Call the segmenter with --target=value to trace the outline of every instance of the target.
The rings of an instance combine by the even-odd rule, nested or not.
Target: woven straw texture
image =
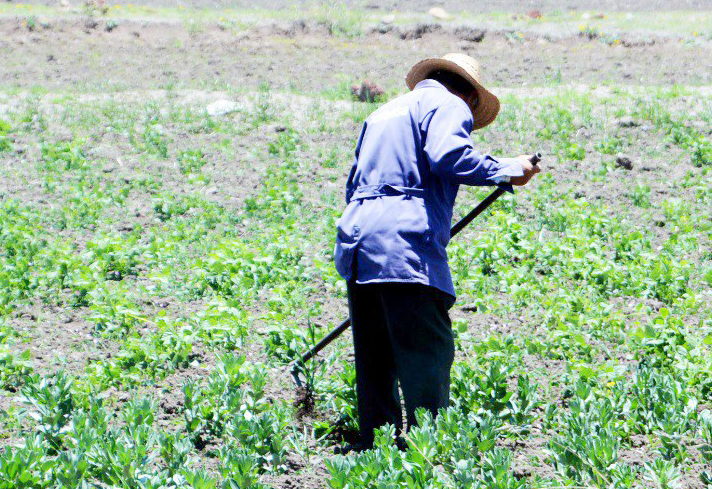
[[[431,58],[423,60],[414,65],[406,77],[407,87],[412,90],[416,84],[428,77],[433,71],[444,70],[458,74],[471,83],[478,93],[479,103],[473,111],[474,124],[472,129],[479,129],[488,125],[494,121],[500,109],[499,99],[481,85],[480,67],[478,62],[473,58],[467,55],[459,53],[450,53],[440,58]]]

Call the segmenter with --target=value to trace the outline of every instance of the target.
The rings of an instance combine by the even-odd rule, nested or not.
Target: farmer
[[[361,444],[355,448],[372,448],[375,429],[387,423],[394,424],[399,434],[403,427],[398,381],[404,398],[408,428],[415,425],[415,408],[424,407],[434,415],[449,403],[450,370],[454,356],[454,343],[448,311],[455,301],[455,292],[449,269],[446,250],[454,204],[459,185],[504,185],[511,192],[511,185],[525,185],[539,169],[525,155],[514,158],[497,158],[474,150],[470,133],[493,122],[499,111],[499,100],[480,84],[479,64],[465,54],[449,54],[441,58],[423,60],[412,67],[405,80],[410,92],[383,105],[366,119],[355,149],[355,159],[346,184],[346,210],[337,222],[338,234],[335,249],[336,269],[347,282],[348,301],[353,334]]]

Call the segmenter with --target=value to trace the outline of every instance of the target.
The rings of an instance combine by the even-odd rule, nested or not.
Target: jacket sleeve
[[[356,171],[361,145],[366,131],[367,124],[365,121],[355,149],[355,155],[354,159],[349,175],[347,179],[346,187],[345,200],[347,205],[349,204],[352,196],[354,192],[354,179]]]
[[[421,128],[425,133],[424,153],[432,172],[442,178],[458,184],[477,186],[493,185],[498,181],[507,179],[502,177],[516,177],[524,174],[516,158],[496,158],[487,154],[483,154],[475,150],[470,135],[473,124],[472,116],[468,108],[458,100],[441,106],[430,112],[421,124]],[[505,189],[511,192],[511,185],[501,184]]]

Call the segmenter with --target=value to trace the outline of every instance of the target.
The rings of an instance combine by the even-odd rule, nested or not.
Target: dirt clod
[[[308,416],[314,413],[315,402],[315,398],[313,390],[306,386],[301,386],[296,389],[295,398],[293,403],[297,410],[297,415],[298,419]]]
[[[454,30],[454,34],[461,39],[465,41],[471,42],[475,42],[479,43],[483,40],[486,34],[486,30],[471,27],[463,26],[464,27],[459,27]]]
[[[616,159],[616,166],[619,167],[623,168],[627,170],[631,170],[633,169],[633,165],[632,161],[629,157],[621,155],[619,155]]]
[[[420,39],[423,35],[435,32],[441,30],[441,26],[437,24],[427,23],[420,23],[411,28],[402,28],[400,31],[400,39],[407,40]]]
[[[618,120],[618,125],[621,127],[629,128],[630,127],[635,127],[639,125],[639,124],[636,120],[629,116],[625,116],[627,117],[623,117]]]
[[[351,92],[354,97],[363,102],[373,102],[379,99],[384,93],[383,89],[374,83],[367,79],[362,82],[361,85],[355,84],[351,86]]]
[[[527,13],[527,16],[533,19],[538,19],[542,17],[542,15],[540,11],[538,10],[532,10]]]

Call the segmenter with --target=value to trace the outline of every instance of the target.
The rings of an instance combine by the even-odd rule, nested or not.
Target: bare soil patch
[[[685,83],[690,84],[709,84],[712,78],[712,43],[690,45],[671,39],[652,42],[611,45],[582,37],[556,39],[528,36],[515,41],[504,33],[488,33],[480,43],[464,40],[456,30],[437,29],[414,39],[402,39],[397,32],[375,33],[352,40],[329,36],[322,28],[291,33],[275,26],[235,32],[208,25],[200,32],[190,32],[183,24],[161,21],[142,22],[126,20],[110,33],[100,29],[86,31],[82,20],[55,20],[49,29],[30,31],[23,27],[20,18],[0,20],[0,62],[4,68],[0,76],[0,85],[23,87],[39,85],[52,89],[86,87],[132,90],[163,88],[221,88],[255,89],[266,83],[275,88],[311,93],[337,87],[342,83],[368,78],[391,90],[404,91],[403,76],[417,60],[447,52],[462,51],[477,57],[482,66],[486,81],[491,85],[522,86],[552,83],[604,83],[624,85]],[[661,68],[651,71],[650,62]]]
[[[596,1],[592,0],[566,0],[562,2],[555,0],[494,0],[487,2],[474,2],[463,0],[342,0],[337,3],[338,7],[388,11],[393,10],[415,12],[424,12],[435,6],[439,6],[453,12],[474,12],[478,13],[508,11],[516,11],[527,12],[533,9],[544,10],[636,11],[681,10],[707,10],[712,8],[712,3],[708,0],[678,0],[671,2],[660,0],[625,0],[621,1],[609,0]],[[334,3],[321,0],[261,0],[258,5],[254,0],[193,0],[177,2],[176,0],[133,0],[132,4],[159,7],[176,7],[180,5],[193,8],[223,8],[227,7],[246,8],[258,7],[267,9],[312,8],[334,7]],[[29,0],[24,3],[48,5],[55,5],[54,0]],[[124,5],[131,2],[116,1],[111,4]]]

